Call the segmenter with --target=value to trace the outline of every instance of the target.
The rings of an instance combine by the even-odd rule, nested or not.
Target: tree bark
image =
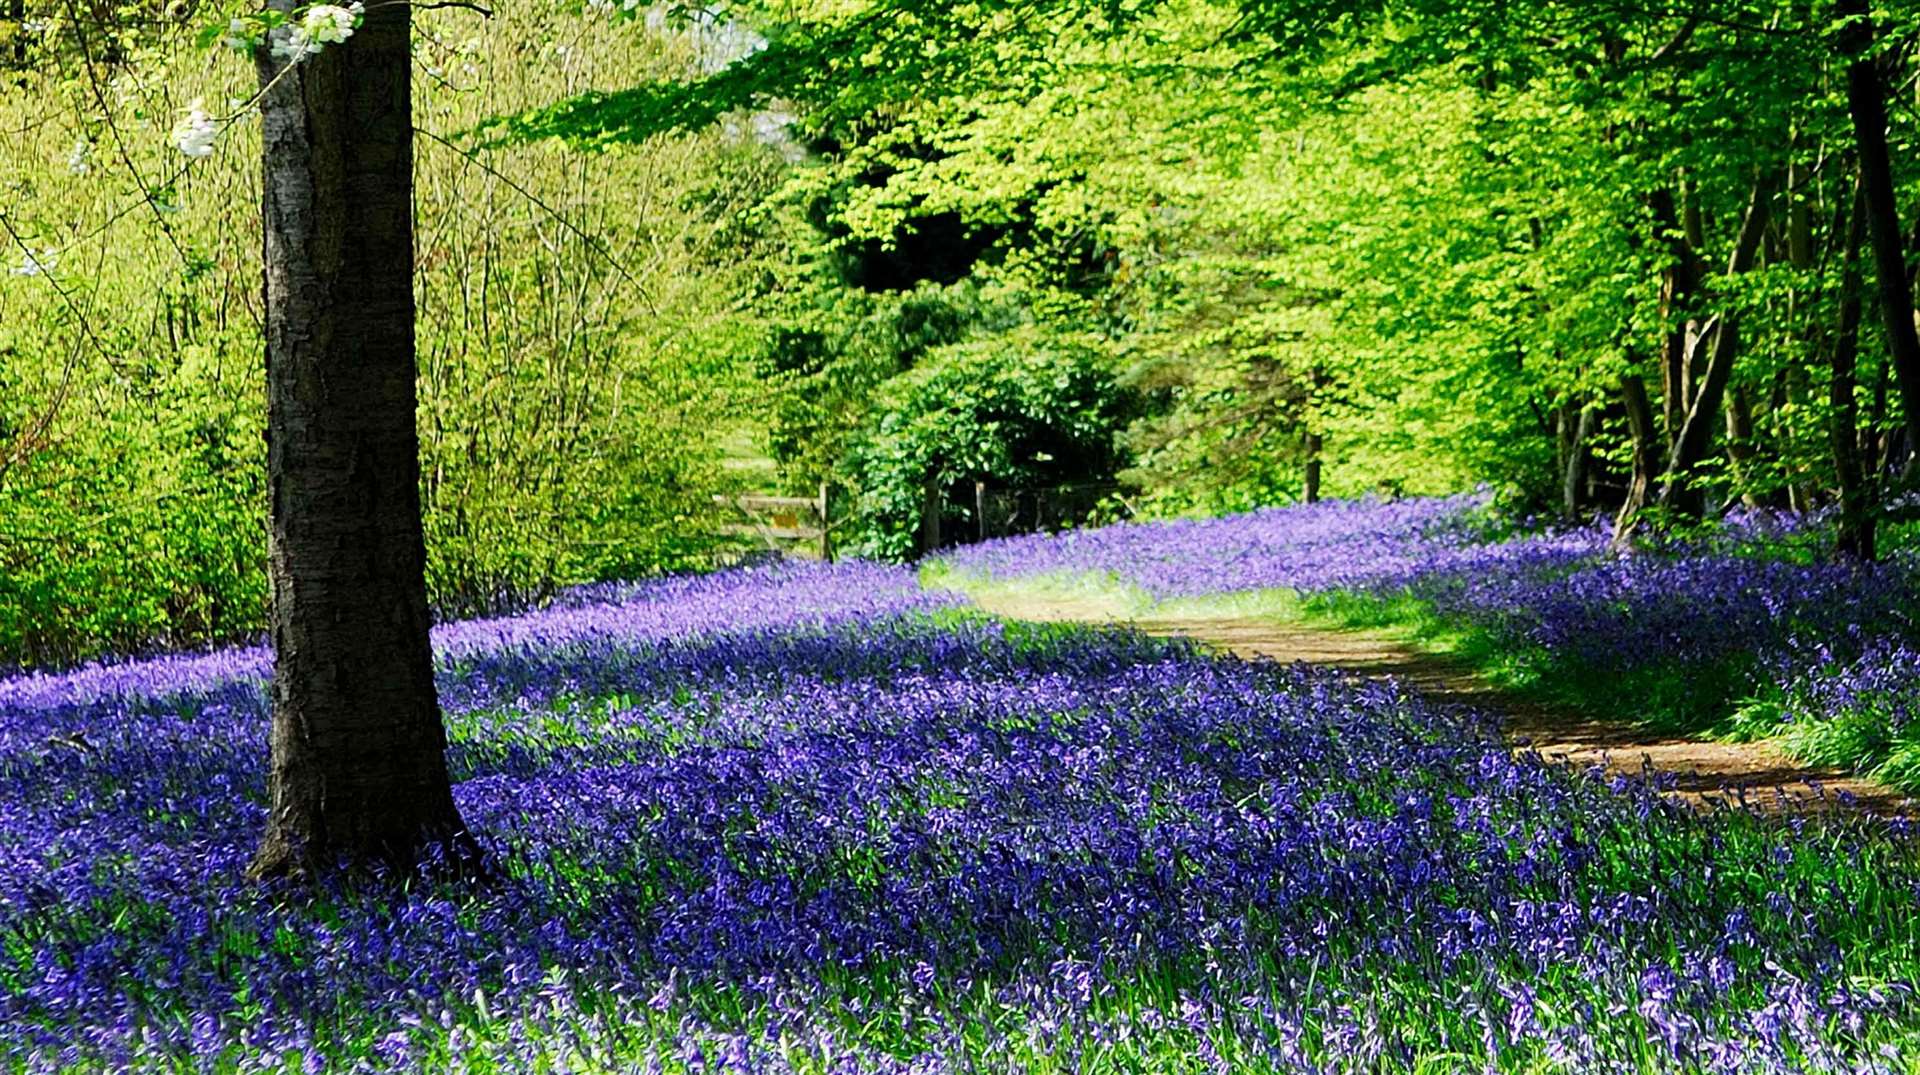
[[[1727,452],[1730,469],[1743,504],[1756,508],[1761,506],[1761,499],[1752,486],[1752,462],[1755,454],[1754,447],[1753,403],[1744,385],[1736,384],[1730,390],[1731,398],[1725,408]]]
[[[1564,403],[1555,406],[1552,411],[1555,448],[1555,472],[1562,487],[1560,491],[1564,509],[1564,482],[1568,465],[1572,455],[1578,408],[1573,403]],[[1562,514],[1571,514],[1564,510]]]
[[[1737,318],[1730,311],[1717,316],[1709,328],[1702,329],[1708,354],[1699,378],[1699,386],[1691,400],[1665,469],[1667,475],[1659,500],[1684,516],[1699,517],[1704,511],[1704,496],[1690,473],[1705,457],[1738,348]],[[1771,203],[1778,186],[1777,178],[1769,174],[1756,181],[1726,272],[1731,276],[1746,272],[1754,262],[1771,213]]]
[[[1656,190],[1648,200],[1658,239],[1667,246],[1668,262],[1661,276],[1660,313],[1666,328],[1661,349],[1662,428],[1666,436],[1666,449],[1670,452],[1685,420],[1694,374],[1689,357],[1696,351],[1689,311],[1698,293],[1704,273],[1699,263],[1700,256],[1678,214],[1671,191]]]
[[[1323,437],[1316,431],[1310,430],[1305,434],[1304,443],[1305,459],[1303,471],[1303,501],[1308,504],[1317,503],[1321,497]]]
[[[1797,513],[1813,510],[1820,502],[1822,490],[1806,466],[1797,461],[1783,469],[1784,487],[1783,493],[1789,510]],[[1812,391],[1808,379],[1807,368],[1796,364],[1779,371],[1781,387],[1781,411],[1812,399]],[[1784,421],[1776,420],[1775,428],[1781,430],[1780,445],[1785,448]]]
[[[1303,441],[1304,462],[1303,471],[1303,501],[1310,504],[1320,501],[1324,447],[1324,437],[1315,424],[1315,417],[1310,406],[1308,422]],[[1316,366],[1311,372],[1310,379],[1313,397],[1310,403],[1317,404],[1321,393],[1326,389],[1329,379],[1324,369]]]
[[[6,19],[14,25],[14,37],[9,50],[13,67],[24,69],[27,61],[28,37],[25,27],[25,0],[6,0]]]
[[[1843,257],[1842,290],[1837,327],[1830,353],[1831,446],[1840,503],[1840,516],[1836,539],[1836,553],[1842,557],[1870,562],[1877,557],[1876,529],[1872,501],[1872,480],[1859,448],[1857,381],[1858,333],[1862,318],[1860,252],[1864,237],[1864,192],[1856,194],[1847,229]]]
[[[430,653],[416,419],[411,181],[410,8],[403,4],[371,5],[361,29],[274,81],[282,65],[262,51],[263,193],[270,524],[271,635],[275,654],[268,821],[251,873],[309,875],[345,861],[418,866],[423,849],[439,844],[464,859],[472,846],[452,799]]]
[[[944,497],[935,477],[930,474],[923,480],[919,554],[926,556],[934,553],[943,545],[942,526],[942,513],[944,509]],[[1040,494],[1036,493],[1035,506],[1036,524],[1040,521],[1041,509]]]
[[[1626,412],[1631,444],[1630,476],[1626,495],[1616,517],[1612,548],[1617,553],[1626,551],[1631,547],[1639,516],[1651,497],[1654,484],[1658,481],[1661,455],[1654,414],[1644,379],[1638,373],[1621,376],[1621,399]]]
[[[1588,446],[1596,419],[1596,412],[1592,408],[1569,404],[1563,411],[1567,433],[1564,447],[1561,490],[1563,515],[1570,520],[1577,520],[1583,506],[1587,474]]]
[[[1909,446],[1917,441],[1912,433],[1920,417],[1920,331],[1916,331],[1912,294],[1904,251],[1887,138],[1888,123],[1883,79],[1871,51],[1874,35],[1868,0],[1839,0],[1836,11],[1846,19],[1835,41],[1841,52],[1849,58],[1847,97],[1856,143],[1860,181],[1864,195],[1868,234],[1873,248],[1883,328],[1906,416]]]

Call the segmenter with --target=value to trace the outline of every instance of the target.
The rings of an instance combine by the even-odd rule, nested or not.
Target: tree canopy
[[[1125,476],[1148,500],[1172,509],[1247,505],[1300,494],[1309,454],[1333,490],[1435,490],[1488,481],[1521,503],[1618,512],[1624,538],[1646,511],[1683,520],[1729,500],[1813,504],[1905,466],[1908,396],[1900,318],[1861,319],[1853,303],[1876,275],[1908,294],[1898,251],[1870,272],[1852,221],[1856,177],[1878,174],[1851,80],[1879,71],[1869,97],[1898,82],[1915,14],[1843,4],[1711,3],[1670,10],[1638,3],[1314,5],[1248,2],[1029,4],[835,3],[705,8],[703,17],[755,29],[761,46],[705,75],[595,91],[499,121],[487,130],[506,141],[554,137],[592,148],[639,142],[759,109],[791,114],[813,155],[781,196],[801,206],[837,270],[769,289],[778,308],[836,309],[841,295],[958,288],[995,298],[962,339],[1039,330],[1099,341],[1114,377],[1148,402],[1119,435]],[[1911,204],[1911,168],[1880,165],[1899,205]],[[1897,102],[1880,136],[1904,145],[1914,116]],[[1898,245],[1903,224],[1873,246]],[[901,353],[897,366],[939,359]]]

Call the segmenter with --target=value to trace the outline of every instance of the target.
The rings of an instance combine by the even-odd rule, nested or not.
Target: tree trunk
[[[443,845],[464,860],[472,846],[452,799],[430,653],[416,421],[411,187],[410,30],[407,4],[371,5],[362,29],[273,82],[282,64],[260,53],[260,77],[272,87],[263,100],[263,195],[270,514],[271,633],[275,653],[268,826],[252,867],[254,875],[308,874],[344,861],[375,861],[410,868],[429,845]]]
[[[1767,402],[1769,414],[1768,428],[1781,452],[1789,440],[1786,415],[1797,395],[1805,395],[1805,370],[1832,356],[1826,353],[1831,342],[1824,326],[1815,325],[1817,288],[1807,288],[1802,282],[1813,274],[1816,264],[1813,224],[1813,192],[1809,186],[1818,179],[1818,169],[1809,169],[1800,159],[1807,150],[1805,138],[1797,130],[1791,141],[1787,185],[1788,193],[1784,240],[1786,261],[1796,272],[1796,283],[1787,293],[1787,324],[1806,349],[1805,360],[1777,370]],[[1788,510],[1800,511],[1809,499],[1803,471],[1797,465],[1782,490],[1775,491],[1761,506],[1778,504],[1783,493]],[[1833,236],[1845,236],[1848,217],[1844,211],[1834,220]]]
[[[1690,471],[1705,459],[1738,346],[1737,320],[1731,311],[1716,316],[1710,328],[1703,328],[1708,355],[1699,378],[1699,386],[1691,400],[1666,466],[1666,479],[1659,500],[1684,516],[1699,517],[1704,511],[1704,498]],[[1746,272],[1754,262],[1771,213],[1771,201],[1779,183],[1773,176],[1764,176],[1756,182],[1726,272],[1730,276]],[[1690,357],[1689,368],[1697,363]]]
[[[1680,188],[1682,209],[1681,213],[1682,231],[1686,241],[1695,252],[1705,248],[1705,224],[1699,201],[1697,183],[1683,171]]]
[[[1626,374],[1621,377],[1621,397],[1627,416],[1631,447],[1630,476],[1626,495],[1616,518],[1612,548],[1616,553],[1625,551],[1631,547],[1640,513],[1649,501],[1654,484],[1658,480],[1661,455],[1654,415],[1645,382],[1639,374]]]
[[[943,545],[942,524],[942,513],[944,509],[944,498],[936,478],[930,475],[923,480],[919,553],[923,556],[934,554]],[[1035,506],[1036,523],[1040,518],[1041,511],[1040,494],[1036,493]]]
[[[1693,391],[1690,356],[1697,350],[1689,311],[1699,291],[1703,272],[1699,264],[1698,248],[1693,245],[1678,215],[1671,192],[1663,189],[1648,197],[1657,237],[1666,244],[1669,260],[1661,276],[1660,312],[1665,328],[1661,350],[1662,427],[1666,437],[1665,449],[1670,452],[1684,422]]]
[[[1842,557],[1866,561],[1876,559],[1876,530],[1872,500],[1872,479],[1859,451],[1858,406],[1856,401],[1858,334],[1862,316],[1859,252],[1864,239],[1864,194],[1857,192],[1846,233],[1838,324],[1830,354],[1831,444],[1840,504],[1840,514],[1835,551]]]
[[[1330,382],[1330,377],[1322,366],[1315,365],[1311,370],[1309,380],[1311,392],[1306,410],[1306,429],[1303,440],[1304,465],[1303,470],[1303,500],[1307,503],[1318,502],[1321,494],[1324,448],[1324,436],[1317,424],[1323,396]]]
[[[1916,443],[1911,431],[1920,419],[1920,334],[1917,330],[1887,140],[1887,116],[1883,81],[1875,58],[1871,55],[1874,33],[1867,0],[1840,0],[1836,11],[1847,20],[1836,37],[1839,48],[1849,58],[1847,97],[1855,135],[1868,232],[1874,252],[1879,302],[1888,349],[1907,419],[1906,445]]]
[[[1572,403],[1562,403],[1553,408],[1553,430],[1555,446],[1555,472],[1561,484],[1562,508],[1566,508],[1564,484],[1567,469],[1573,453],[1573,443],[1577,420],[1577,406]],[[1563,511],[1563,514],[1570,515],[1572,511]]]
[[[1567,432],[1564,446],[1561,490],[1563,514],[1568,520],[1577,520],[1583,506],[1587,475],[1588,445],[1596,419],[1596,413],[1592,408],[1569,404],[1563,411]],[[1577,408],[1577,415],[1567,413]]]
[[[25,26],[25,0],[6,0],[6,18],[14,27],[14,38],[9,49],[13,66],[22,69],[26,67],[28,44],[28,37]]]
[[[1719,408],[1738,347],[1737,326],[1728,318],[1716,317],[1703,330],[1704,337],[1691,350],[1708,349],[1701,385],[1672,443],[1658,500],[1681,517],[1697,519],[1705,513],[1704,493],[1689,472],[1693,466],[1705,458],[1711,441],[1714,412]],[[1699,360],[1689,359],[1690,366]]]
[[[1304,448],[1305,456],[1303,480],[1303,499],[1305,503],[1317,503],[1320,499],[1322,469],[1323,437],[1319,432],[1310,429],[1304,436]]]
[[[1725,409],[1727,450],[1730,469],[1744,505],[1756,508],[1761,506],[1761,499],[1752,487],[1752,463],[1754,455],[1754,428],[1752,419],[1753,403],[1744,384],[1735,384],[1730,391],[1731,398]]]
[[[1783,467],[1784,493],[1789,510],[1798,513],[1812,510],[1820,503],[1821,491],[1815,478],[1803,463],[1795,462],[1791,466]],[[1802,406],[1811,401],[1813,393],[1808,380],[1807,368],[1797,364],[1781,370],[1783,409]],[[1774,424],[1781,432],[1780,445],[1783,450],[1786,444],[1785,423],[1783,419]]]

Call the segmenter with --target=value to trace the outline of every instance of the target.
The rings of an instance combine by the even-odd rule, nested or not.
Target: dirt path
[[[1494,687],[1459,664],[1380,633],[1328,628],[1264,618],[1226,616],[1134,616],[1115,604],[1091,598],[992,593],[973,597],[982,609],[1010,618],[1046,622],[1127,623],[1154,634],[1187,636],[1241,656],[1323,665],[1359,675],[1396,677],[1426,695],[1502,714],[1514,743],[1539,750],[1547,758],[1584,767],[1598,763],[1613,771],[1639,772],[1646,763],[1673,776],[1677,795],[1700,805],[1735,795],[1735,789],[1746,789],[1748,803],[1763,810],[1802,812],[1826,808],[1841,791],[1854,797],[1860,807],[1881,814],[1915,813],[1915,801],[1872,781],[1797,762],[1772,744],[1723,742],[1661,736],[1629,723],[1604,721],[1524,702]],[[1826,793],[1825,801],[1810,780]]]

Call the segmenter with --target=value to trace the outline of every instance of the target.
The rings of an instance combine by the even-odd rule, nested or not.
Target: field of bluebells
[[[1920,651],[1920,551],[1909,545],[1871,567],[1824,561],[1808,552],[1823,540],[1822,519],[1759,513],[1732,517],[1709,535],[1652,545],[1624,558],[1609,554],[1609,525],[1490,532],[1479,495],[1394,502],[1329,502],[1228,517],[1126,526],[981,544],[949,557],[947,569],[961,581],[1092,577],[1114,580],[1154,602],[1278,589],[1307,596],[1309,608],[1362,623],[1408,623],[1446,633],[1510,683],[1566,702],[1666,725],[1750,737],[1778,736],[1790,750],[1809,761],[1855,768],[1920,794]]]
[[[1568,772],[1507,751],[1484,716],[1305,668],[1243,663],[1121,629],[1040,628],[993,621],[921,588],[904,568],[782,566],[578,592],[551,610],[437,630],[458,802],[498,864],[487,884],[360,877],[320,889],[251,889],[239,876],[262,819],[266,654],[243,649],[0,680],[0,1071],[1269,1072],[1910,1072],[1920,1051],[1920,869],[1914,835],[1900,822],[1816,819],[1790,827],[1732,813],[1696,816],[1632,781]],[[1377,525],[1380,554],[1352,577],[1422,553],[1395,534],[1448,509],[1421,504],[1327,509],[1314,526]],[[1218,584],[1168,557],[1138,577],[1161,592]],[[1034,566],[1062,567],[1115,534],[1027,548]],[[1250,555],[1220,578],[1294,570]]]

